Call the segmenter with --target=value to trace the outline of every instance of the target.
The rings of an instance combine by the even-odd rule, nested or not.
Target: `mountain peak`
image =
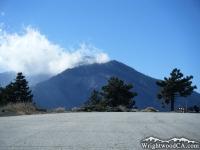
[[[136,102],[136,106],[140,109],[144,109],[147,107],[153,107],[161,111],[165,111],[169,110],[168,107],[164,109],[161,109],[161,101],[157,99],[157,93],[161,90],[156,84],[157,79],[147,76],[124,64],[115,60],[112,60],[106,63],[95,63],[86,65],[82,65],[74,68],[68,69],[44,82],[40,83],[36,85],[33,91],[34,96],[33,99],[36,103],[38,105],[45,108],[49,109],[59,107],[65,107],[66,109],[70,109],[74,107],[78,107],[84,104],[92,94],[93,90],[101,91],[101,87],[108,84],[108,79],[113,76],[117,76],[119,79],[124,80],[125,84],[132,83],[133,87],[132,91],[139,93],[134,99]],[[177,99],[176,107],[181,106],[185,106],[184,101],[178,101]],[[197,102],[191,99],[191,105]],[[196,94],[195,96],[200,98],[200,95]],[[199,100],[198,104],[200,104]]]

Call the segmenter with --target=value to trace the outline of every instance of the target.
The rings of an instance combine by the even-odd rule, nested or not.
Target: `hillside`
[[[168,111],[170,108],[161,109],[161,101],[157,99],[156,95],[160,89],[156,84],[157,79],[152,78],[143,74],[124,64],[114,60],[107,63],[101,64],[95,64],[82,66],[66,70],[59,74],[43,82],[36,84],[33,90],[34,95],[33,99],[36,103],[38,105],[45,108],[50,109],[58,107],[65,107],[66,109],[70,109],[74,107],[78,107],[82,105],[90,97],[92,92],[94,89],[100,91],[102,86],[107,84],[108,80],[111,76],[116,76],[128,83],[133,82],[133,91],[138,92],[138,96],[134,98],[134,99],[139,110],[143,109],[150,106],[155,108],[161,111]],[[195,92],[187,98],[188,106],[200,104],[200,94]],[[180,106],[185,107],[186,103],[186,99],[180,99],[175,102],[175,111],[179,105]]]
[[[0,73],[0,85],[1,87],[5,87],[7,85],[11,82],[13,82],[17,75],[17,73],[11,71],[9,72]]]

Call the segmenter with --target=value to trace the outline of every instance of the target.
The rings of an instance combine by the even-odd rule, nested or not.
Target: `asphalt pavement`
[[[132,150],[143,149],[141,145],[141,141],[149,137],[155,137],[163,140],[167,140],[173,138],[185,138],[196,141],[200,143],[200,114],[178,113],[157,113],[135,112],[92,112],[90,113],[62,113],[54,114],[32,115],[22,116],[0,117],[0,150],[66,150],[91,150]]]

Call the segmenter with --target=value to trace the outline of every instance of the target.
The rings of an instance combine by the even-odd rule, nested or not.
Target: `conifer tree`
[[[111,107],[115,107],[121,105],[125,106],[127,108],[132,108],[134,104],[135,106],[135,101],[131,99],[133,98],[138,95],[137,94],[136,92],[132,92],[130,91],[133,87],[131,83],[127,85],[126,84],[125,85],[123,80],[119,80],[118,77],[111,77],[108,81],[108,85],[102,87],[103,92],[101,93],[103,96],[105,101],[108,101]]]
[[[6,104],[7,104],[5,100],[4,98],[3,100],[4,88],[2,87],[0,87],[0,106],[2,106]]]
[[[17,76],[14,83],[13,84],[13,88],[15,97],[15,101],[18,102],[32,102],[32,99],[33,95],[31,94],[31,90],[29,90],[28,83],[25,78],[21,72],[20,71],[17,75]]]
[[[165,107],[165,105],[171,103],[171,107],[170,111],[174,111],[174,103],[176,98],[179,97],[187,97],[187,96],[192,94],[193,90],[197,88],[195,84],[195,86],[191,86],[192,82],[190,81],[193,77],[194,76],[189,76],[183,77],[183,75],[180,71],[180,70],[176,68],[170,73],[171,77],[167,78],[165,77],[163,81],[159,82],[157,80],[156,84],[161,87],[163,88],[157,95],[158,98],[160,99],[164,99],[164,102],[162,102],[163,107]]]
[[[88,100],[89,101],[87,101],[83,104],[88,105],[98,105],[100,101],[102,98],[99,92],[95,90],[94,90],[91,96]]]
[[[16,103],[17,102],[16,99],[15,93],[14,86],[13,82],[9,82],[11,83],[9,84],[5,87],[3,95],[3,99],[8,103],[9,102]]]
[[[14,103],[21,102],[32,102],[32,99],[33,95],[31,94],[31,90],[29,90],[28,83],[25,78],[21,72],[20,71],[17,75],[17,76],[14,83],[12,82],[9,84],[4,88],[0,87],[0,105],[5,105],[10,102]]]

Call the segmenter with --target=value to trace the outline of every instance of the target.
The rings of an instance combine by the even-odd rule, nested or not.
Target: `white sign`
[[[198,142],[196,141],[189,140],[185,138],[174,138],[167,140],[163,140],[156,138],[152,137],[148,137],[150,138],[147,138],[141,141],[141,144],[142,148],[147,149],[199,149],[200,147]]]

